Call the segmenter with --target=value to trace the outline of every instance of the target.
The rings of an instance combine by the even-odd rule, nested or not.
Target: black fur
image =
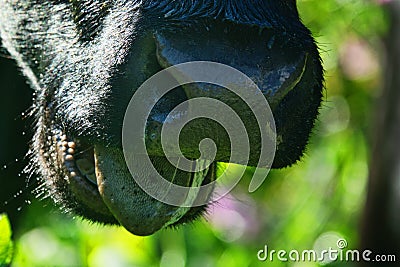
[[[54,139],[60,131],[67,136],[67,141],[78,139],[81,144],[80,150],[90,149],[93,144],[117,148],[121,147],[121,129],[124,112],[129,100],[138,86],[153,74],[162,69],[156,59],[156,49],[152,36],[159,33],[167,35],[179,32],[190,41],[192,37],[186,32],[203,35],[209,27],[218,35],[220,30],[235,40],[246,39],[266,41],[265,47],[274,46],[271,51],[277,51],[289,61],[306,53],[308,58],[303,78],[297,85],[273,110],[277,127],[278,145],[273,167],[279,168],[290,165],[297,161],[303,153],[320,105],[323,83],[323,72],[317,48],[309,30],[301,23],[294,0],[190,0],[186,1],[166,0],[122,0],[88,1],[78,0],[40,1],[36,0],[16,1],[0,0],[0,32],[3,45],[15,59],[35,91],[36,97],[32,113],[35,118],[36,133],[32,145],[32,157],[35,168],[44,183],[38,190],[66,209],[91,220],[106,223],[119,223],[104,204],[100,196],[94,193],[93,198],[85,201],[71,189],[71,178],[59,158]],[[186,222],[197,217],[205,207],[193,209],[175,224]],[[168,170],[163,161],[155,156],[154,160],[160,170]],[[206,183],[214,179],[215,164],[203,182]],[[176,92],[175,98],[185,101],[185,95]],[[146,205],[152,206],[157,201],[149,200]],[[96,208],[90,207],[90,202],[98,202]],[[228,63],[230,55],[224,55]]]

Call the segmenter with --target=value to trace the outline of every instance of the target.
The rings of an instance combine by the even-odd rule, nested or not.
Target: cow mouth
[[[194,207],[177,207],[162,203],[148,195],[136,184],[125,163],[121,149],[107,147],[87,142],[76,138],[69,138],[60,132],[52,136],[56,150],[57,161],[65,173],[69,189],[78,203],[99,214],[102,218],[106,217],[108,221],[116,221],[133,234],[143,236],[150,235],[162,228],[173,226],[189,222],[199,217],[204,210],[206,206]],[[211,182],[214,178],[213,166],[202,174],[200,184]],[[184,186],[197,186],[192,173],[191,177]]]
[[[54,144],[56,147],[57,157],[57,161],[66,173],[72,190],[77,198],[84,201],[87,206],[105,215],[110,216],[111,214],[104,204],[100,197],[97,187],[97,180],[95,172],[94,146],[90,145],[86,146],[80,141],[76,139],[67,139],[66,135],[60,133],[53,136]]]

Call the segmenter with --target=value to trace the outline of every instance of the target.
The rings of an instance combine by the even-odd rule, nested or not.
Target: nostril
[[[308,54],[303,54],[297,58],[297,60],[293,62],[289,62],[285,65],[279,67],[272,71],[267,72],[259,78],[253,78],[253,79],[268,100],[270,106],[273,111],[279,104],[297,85],[301,80],[304,74],[308,61]]]
[[[223,26],[217,27],[212,27],[204,32],[190,28],[177,33],[165,32],[160,32],[155,35],[155,39],[158,63],[164,68],[187,62],[200,61],[208,61],[221,63],[232,67],[242,72],[252,79],[261,90],[273,110],[282,100],[300,81],[308,63],[308,54],[301,48],[287,44],[288,40],[277,39],[275,34],[271,29],[265,28],[250,27],[245,25],[235,25],[234,30],[225,31]],[[200,97],[214,97],[226,99],[225,91],[210,85],[202,85],[195,87],[186,86],[185,91],[189,98]],[[191,36],[190,40],[186,40],[187,36]],[[221,35],[225,37],[221,41]]]

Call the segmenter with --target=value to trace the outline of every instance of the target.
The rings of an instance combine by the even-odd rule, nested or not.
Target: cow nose
[[[258,39],[252,40],[241,40],[224,32],[220,27],[209,31],[190,33],[191,39],[184,43],[185,30],[177,33],[167,32],[159,32],[154,35],[157,50],[156,55],[160,66],[165,69],[186,62],[217,62],[231,67],[247,75],[258,87],[273,111],[296,86],[302,78],[308,61],[308,56],[306,52],[286,50],[283,54],[281,47],[274,47],[273,33],[256,34]],[[214,84],[197,82],[185,84],[165,96],[163,100],[158,103],[152,112],[146,128],[146,144],[147,150],[150,155],[164,156],[164,152],[162,147],[161,128],[171,122],[166,119],[169,112],[183,101],[201,98],[216,99],[226,104],[238,115],[246,128],[250,149],[250,157],[248,161],[244,162],[239,161],[234,163],[257,166],[260,155],[261,139],[262,131],[269,131],[268,126],[260,129],[258,121],[254,116],[253,111],[239,96],[227,88]],[[198,158],[202,155],[198,145],[206,138],[214,140],[217,149],[214,160],[222,162],[231,162],[231,141],[226,129],[212,119],[199,118],[190,122],[179,134],[179,146],[184,156],[188,158]],[[190,102],[186,105],[187,111],[180,109],[179,119],[184,118],[193,109]],[[217,109],[214,113],[222,113]],[[207,105],[202,109],[209,109]],[[244,85],[243,90],[248,90]]]

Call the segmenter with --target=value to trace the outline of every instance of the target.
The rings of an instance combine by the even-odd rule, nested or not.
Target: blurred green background
[[[326,90],[321,114],[306,153],[301,162],[287,169],[271,171],[261,188],[251,195],[247,191],[251,169],[247,173],[239,186],[228,196],[211,207],[205,218],[187,226],[162,231],[150,237],[135,237],[122,228],[95,225],[61,213],[48,201],[31,200],[31,204],[23,204],[18,228],[14,229],[15,247],[13,266],[153,266],[169,267],[192,266],[200,267],[213,266],[320,266],[316,263],[270,260],[258,261],[257,253],[266,246],[270,249],[291,251],[318,248],[324,242],[335,248],[338,238],[346,239],[347,248],[354,249],[358,247],[360,218],[365,200],[373,116],[375,103],[381,89],[381,74],[382,48],[380,39],[387,29],[387,20],[380,6],[373,1],[353,0],[302,0],[297,3],[304,23],[311,29],[319,45],[326,72]],[[354,266],[348,262],[334,262],[326,266]],[[5,174],[4,169],[0,171],[1,177]]]

